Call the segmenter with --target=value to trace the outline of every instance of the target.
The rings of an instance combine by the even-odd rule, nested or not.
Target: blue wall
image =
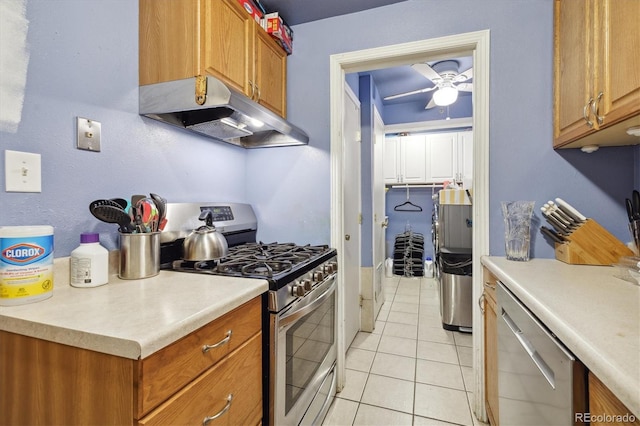
[[[282,155],[266,150],[249,152],[248,162],[250,171],[262,164],[272,164],[274,171],[268,180],[249,171],[246,194],[265,217],[271,218],[267,234],[302,241],[310,237],[314,240],[329,241],[330,189],[330,165],[329,56],[335,54],[486,29],[491,30],[490,140],[490,254],[504,255],[500,201],[519,199],[535,200],[538,206],[555,197],[564,198],[623,240],[629,240],[623,199],[630,193],[638,172],[637,147],[606,148],[588,155],[576,150],[553,151],[552,140],[553,0],[521,0],[513,3],[500,0],[458,0],[446,2],[435,0],[410,0],[384,7],[295,26],[295,53],[289,57],[288,106],[290,119],[309,133],[312,142],[308,148],[282,150]],[[553,247],[535,232],[532,256],[554,258]],[[276,201],[260,195],[270,190],[272,182],[279,182]],[[303,215],[277,217],[277,212],[302,210]]]
[[[621,238],[628,239],[623,201],[640,179],[638,148],[607,148],[590,155],[575,151],[552,151],[552,0],[521,0],[513,3],[500,0],[411,0],[376,9],[295,26],[295,53],[289,57],[288,82],[288,117],[310,135],[310,146],[247,151],[144,119],[138,115],[138,7],[136,1],[108,0],[91,2],[90,13],[84,0],[27,1],[29,63],[22,120],[16,133],[0,131],[1,148],[42,154],[42,193],[4,193],[4,160],[0,177],[0,225],[52,224],[56,231],[56,257],[66,256],[78,243],[80,232],[97,231],[108,248],[116,248],[117,227],[96,221],[87,210],[90,200],[156,191],[171,201],[215,200],[249,202],[255,206],[259,222],[258,238],[264,241],[293,241],[301,243],[327,243],[330,239],[330,181],[329,56],[333,54],[485,29],[491,29],[490,218],[491,254],[503,255],[500,200],[533,199],[540,205],[553,196],[565,198]],[[75,120],[78,115],[102,122],[102,153],[85,152],[75,149]],[[554,257],[549,244],[537,237],[532,254],[538,257]]]
[[[0,179],[0,225],[53,225],[55,230],[55,257],[67,256],[79,243],[79,234],[88,231],[99,232],[103,244],[110,249],[117,248],[117,225],[104,224],[93,217],[88,210],[89,203],[97,198],[128,197],[133,194],[155,192],[172,201],[215,200],[246,201],[246,150],[164,126],[138,115],[138,1],[92,1],[89,7],[83,0],[27,1],[29,61],[22,118],[16,133],[0,132],[0,149],[40,153],[42,163],[42,193],[8,193],[4,191],[4,152],[2,156]],[[76,150],[76,116],[86,117],[102,123],[101,153]]]

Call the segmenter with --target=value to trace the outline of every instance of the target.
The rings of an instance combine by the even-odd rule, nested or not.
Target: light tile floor
[[[385,302],[378,317],[374,333],[358,332],[346,355],[346,385],[335,399],[323,423],[327,426],[360,425],[486,425],[474,417],[470,406],[473,395],[472,342],[471,334],[447,331],[442,328],[436,279],[429,278],[410,278],[395,276],[384,279]]]

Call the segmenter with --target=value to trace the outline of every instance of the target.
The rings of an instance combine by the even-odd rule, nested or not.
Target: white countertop
[[[267,280],[214,276],[210,275],[162,271],[157,276],[140,280],[121,280],[115,275],[110,276],[109,284],[93,288],[75,288],[68,285],[68,258],[61,258],[54,261],[54,288],[52,297],[42,301],[18,306],[0,306],[0,329],[19,334],[132,359],[144,358],[268,290]]]
[[[636,416],[640,417],[640,286],[614,277],[615,268],[608,266],[569,265],[554,259],[533,259],[527,262],[510,261],[503,257],[482,257],[481,262],[530,309],[586,367],[596,375]]]

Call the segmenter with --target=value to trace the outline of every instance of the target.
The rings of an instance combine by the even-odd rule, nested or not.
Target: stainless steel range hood
[[[139,91],[139,114],[157,120],[222,141],[246,148],[257,148],[279,146],[304,145],[308,143],[308,137],[306,133],[266,108],[251,100],[243,94],[226,85],[222,81],[210,76],[198,76],[198,77],[140,86]]]

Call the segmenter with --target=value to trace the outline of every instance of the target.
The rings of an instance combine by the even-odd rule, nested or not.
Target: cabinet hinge
[[[206,102],[207,86],[207,80],[206,76],[201,75],[197,75],[195,83],[195,101],[197,105],[202,105]]]
[[[359,298],[359,306],[362,307],[363,305],[363,301],[364,299],[362,295],[360,293]]]
[[[361,225],[363,221],[363,217],[362,213],[359,213],[358,218],[358,223]]]

